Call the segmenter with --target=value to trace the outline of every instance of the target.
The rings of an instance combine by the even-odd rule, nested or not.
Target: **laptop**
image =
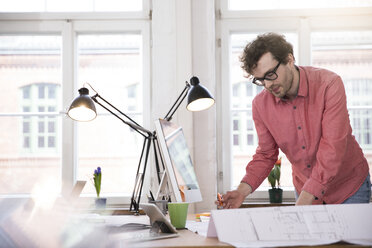
[[[138,242],[169,238],[178,237],[179,235],[176,229],[170,222],[163,214],[159,208],[155,204],[145,203],[141,203],[138,207],[142,208],[150,220],[150,225],[141,224],[137,223],[128,223],[110,230],[110,235],[113,240],[120,241],[127,243]]]
[[[86,183],[86,181],[80,180],[78,180],[71,191],[71,192],[68,198],[71,201],[76,201],[78,199],[80,195],[83,190]]]

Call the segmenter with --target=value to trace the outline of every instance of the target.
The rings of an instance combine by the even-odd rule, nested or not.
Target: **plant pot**
[[[107,198],[96,198],[95,201],[95,205],[97,209],[102,209],[106,208],[106,204]]]
[[[279,188],[272,188],[274,189],[269,189],[269,193],[270,203],[282,203],[283,190]]]

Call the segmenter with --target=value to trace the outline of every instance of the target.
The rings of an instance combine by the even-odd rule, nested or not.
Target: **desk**
[[[144,241],[137,243],[131,243],[130,246],[131,248],[146,247],[153,247],[158,248],[163,247],[165,248],[170,247],[181,248],[204,247],[234,247],[229,244],[219,241],[218,238],[208,238],[197,234],[193,232],[186,229],[178,230],[179,234],[178,237],[163,239],[148,241]],[[320,248],[351,248],[368,247],[370,246],[354,245],[348,244],[340,242],[335,244],[314,246]],[[135,217],[139,222],[139,220],[143,221],[148,219],[144,214],[140,216]],[[195,214],[189,214],[188,217],[189,220],[195,220]],[[296,246],[303,248],[307,248],[310,246]]]
[[[131,245],[132,248],[141,247],[146,247],[165,248],[169,247],[182,248],[218,247],[234,247],[230,245],[222,242],[219,242],[217,238],[207,238],[196,234],[188,230],[180,230],[179,232],[180,236],[175,238],[163,239],[159,240],[147,241]],[[371,246],[353,245],[340,242],[335,244],[327,245],[313,246],[319,248],[365,248]],[[297,248],[307,248],[310,246],[297,246]]]
[[[163,239],[161,240],[147,241],[140,243],[132,247],[154,247],[158,248],[165,247],[163,248],[172,247],[179,248],[212,247],[234,247],[223,242],[219,242],[217,238],[207,238],[196,234],[188,230],[180,230],[179,232],[180,236],[175,238]],[[313,246],[319,248],[365,248],[371,246],[353,245],[340,242],[335,244],[327,245]],[[297,248],[307,248],[310,246],[297,246]]]
[[[194,233],[188,230],[184,229],[179,231],[180,236],[173,238],[164,239],[149,241],[144,241],[140,243],[134,245],[133,247],[170,247],[188,248],[195,247],[234,247],[230,245],[222,242],[219,242],[217,238],[208,238]]]

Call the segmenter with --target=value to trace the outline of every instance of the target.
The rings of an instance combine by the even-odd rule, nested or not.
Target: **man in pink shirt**
[[[256,96],[252,104],[252,111],[259,142],[255,154],[246,167],[246,173],[237,189],[226,193],[222,198],[224,208],[238,208],[247,196],[255,190],[266,179],[278,157],[279,149],[284,153],[292,165],[293,182],[297,195],[296,205],[354,203],[369,203],[371,195],[371,185],[368,164],[359,145],[352,134],[346,102],[346,97],[342,79],[336,74],[328,70],[306,66],[296,66],[292,45],[285,40],[284,36],[273,33],[267,33],[259,36],[245,47],[241,60],[243,64],[242,68],[253,78],[253,83],[262,86],[266,89]]]

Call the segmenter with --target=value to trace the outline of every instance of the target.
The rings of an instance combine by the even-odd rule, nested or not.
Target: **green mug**
[[[188,207],[189,203],[185,203],[181,202],[183,203],[168,203],[168,210],[170,218],[171,224],[176,228],[180,229],[185,228],[186,220],[187,219]]]

